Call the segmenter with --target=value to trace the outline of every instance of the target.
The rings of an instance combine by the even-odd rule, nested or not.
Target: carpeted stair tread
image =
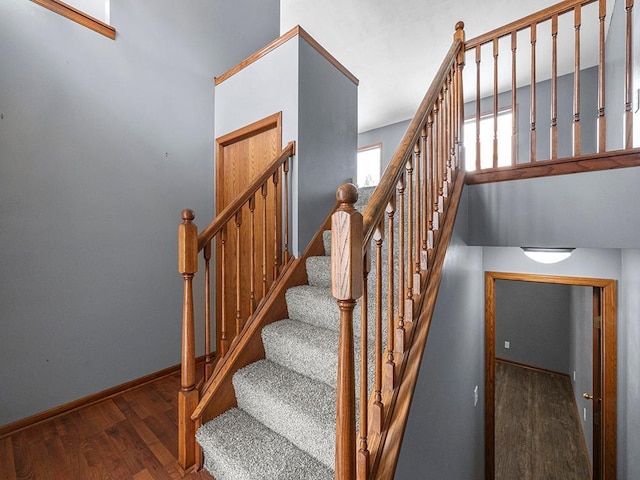
[[[205,468],[218,480],[262,480],[266,479],[277,480],[334,480],[333,470],[328,468],[281,436],[277,434],[240,409],[234,408],[206,423],[196,432],[196,437],[203,450],[205,457]]]
[[[309,285],[320,286],[330,288],[331,284],[331,256],[313,256],[306,259],[306,269]]]
[[[238,406],[272,430],[286,438],[299,448],[305,451],[329,468],[333,468],[335,459],[336,390],[322,382],[314,380],[268,360],[261,360],[241,369],[234,375],[233,380]]]
[[[320,286],[308,285],[301,285],[288,289],[285,295],[289,314],[289,318],[312,324],[319,327],[339,331],[339,308],[336,299],[332,296],[329,288]],[[374,320],[375,304],[375,298],[370,294],[368,300],[368,321],[367,326],[369,339],[375,339],[375,324]],[[353,314],[354,321],[353,326],[355,337],[360,338],[361,308],[361,302],[358,301]],[[383,318],[386,317],[387,304],[383,301]],[[383,321],[383,328],[386,332],[386,327]]]
[[[323,328],[295,320],[285,319],[271,324],[263,328],[262,337],[267,359],[285,367],[335,388],[337,383],[338,345],[339,335],[337,331]],[[371,340],[368,345],[369,367],[369,386],[372,386],[374,370],[374,344]],[[359,366],[356,361],[356,395],[359,396],[360,381]],[[356,342],[354,353],[356,359],[360,358],[360,342]]]

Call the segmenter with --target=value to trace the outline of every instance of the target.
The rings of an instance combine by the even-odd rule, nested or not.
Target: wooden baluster
[[[368,384],[368,275],[370,270],[371,256],[370,248],[367,248],[364,256],[363,269],[363,281],[361,307],[361,327],[360,338],[361,342],[360,351],[360,389],[359,402],[360,412],[359,417],[360,421],[359,430],[359,449],[357,455],[357,476],[359,480],[366,480],[368,477],[370,453],[368,449],[368,403],[369,399]]]
[[[464,45],[465,39],[464,22],[460,21],[456,23],[454,36],[454,40],[460,40],[462,43],[456,57],[457,81],[457,93],[456,102],[457,106],[456,129],[456,153],[458,161],[458,168],[462,168],[464,167],[461,163],[461,150],[463,143],[464,108],[463,79],[463,71],[465,64],[465,49]]]
[[[453,69],[456,68],[452,65],[450,73],[445,81],[446,111],[445,135],[446,169],[446,189],[448,193],[453,177],[454,154],[453,145],[453,100],[453,91],[452,87]]]
[[[278,185],[279,179],[279,169],[273,175],[272,179],[274,188],[274,246],[273,257],[274,261],[273,270],[273,282],[275,282],[279,274],[280,246],[278,239],[279,239],[279,224],[278,220],[280,212],[279,205]]]
[[[436,167],[438,174],[438,200],[439,204],[445,196],[445,178],[444,165],[445,167],[444,157],[446,156],[443,145],[443,134],[444,102],[443,91],[441,90],[437,101],[438,109],[437,115],[435,117],[435,122],[437,134],[435,139],[436,143],[435,155]],[[439,212],[443,211],[439,205]]]
[[[632,97],[633,79],[633,12],[634,0],[626,0],[625,10],[626,12],[626,41],[625,64],[625,123],[624,130],[624,148],[629,149],[633,148],[633,101]]]
[[[551,23],[552,47],[552,66],[551,89],[551,106],[550,149],[550,158],[553,160],[557,159],[558,151],[557,109],[558,105],[557,76],[557,46],[558,24],[558,14],[552,16]]]
[[[353,311],[357,300],[363,293],[362,281],[363,277],[363,230],[362,215],[353,207],[358,197],[356,186],[347,183],[338,189],[336,196],[340,206],[332,216],[332,228],[331,285],[332,295],[337,299],[340,310],[340,327],[337,388],[336,438],[335,477],[344,480],[354,480],[356,471],[355,447],[356,443],[355,424],[355,378],[353,320]]]
[[[428,213],[429,234],[428,243],[429,248],[432,249],[434,245],[434,231],[439,229],[439,225],[437,195],[436,185],[437,179],[435,152],[435,147],[433,127],[435,113],[431,112],[428,117],[428,148],[427,148],[429,172],[427,177],[428,205],[427,213]]]
[[[573,87],[573,157],[580,155],[580,67],[580,29],[582,22],[582,6],[577,4],[573,11],[574,46]]]
[[[288,264],[290,255],[289,250],[289,211],[288,188],[288,180],[289,164],[290,158],[287,158],[284,163],[283,168],[284,175],[283,186],[284,219],[284,265]]]
[[[492,162],[493,168],[497,168],[498,164],[498,70],[499,48],[498,39],[494,37],[493,44],[493,49],[494,67],[493,72],[494,78],[493,101],[493,157]]]
[[[250,213],[250,251],[251,249],[250,258],[250,296],[249,309],[250,315],[253,315],[256,306],[255,291],[255,194],[249,198],[248,206]]]
[[[211,346],[211,288],[210,269],[211,249],[212,251],[211,241],[208,241],[204,248],[205,272],[205,370],[204,368],[205,381],[209,379],[213,371],[213,356]]]
[[[225,280],[227,275],[226,268],[227,259],[226,258],[226,223],[220,231],[221,253],[221,261],[220,265],[221,271],[221,327],[220,350],[221,357],[225,356],[228,350],[229,342],[227,336],[227,304],[226,282]]]
[[[447,195],[445,174],[446,164],[446,153],[444,145],[444,133],[445,125],[444,120],[445,114],[444,97],[443,92],[441,89],[438,98],[439,112],[437,118],[437,132],[436,141],[438,146],[435,158],[438,172],[438,212],[444,212],[444,199]]]
[[[476,129],[476,171],[481,170],[481,142],[480,129],[481,107],[481,74],[480,76],[481,68],[481,47],[479,44],[475,49],[476,53],[475,57],[476,65],[476,97],[475,101],[476,111],[475,121]]]
[[[376,228],[373,238],[376,244],[376,281],[375,304],[375,367],[374,390],[374,402],[372,408],[372,430],[376,433],[381,433],[384,420],[384,410],[382,402],[382,344],[383,340],[382,323],[382,264],[383,260],[382,253],[382,247],[384,231],[384,226],[382,221]]]
[[[598,144],[597,149],[598,153],[602,153],[606,151],[606,127],[605,106],[606,102],[605,95],[606,87],[605,82],[606,74],[605,51],[605,39],[606,0],[599,0],[599,55],[598,78],[598,115],[597,124],[598,128],[597,139]]]
[[[195,217],[194,211],[184,210],[181,215],[183,222],[179,225],[178,238],[178,270],[184,281],[184,287],[182,319],[181,372],[181,389],[178,395],[178,424],[179,428],[178,445],[178,460],[181,467],[185,469],[191,467],[195,462],[195,425],[190,416],[198,404],[199,396],[198,391],[195,387],[196,382],[195,355],[195,331],[193,293],[193,278],[198,269],[198,237],[196,225],[192,223]]]
[[[423,153],[422,157],[423,165],[423,173],[420,179],[422,186],[422,193],[420,197],[422,215],[418,216],[421,222],[422,232],[422,241],[420,255],[420,266],[421,270],[427,270],[428,263],[429,231],[431,211],[431,203],[429,199],[428,186],[430,179],[430,174],[427,138],[427,128],[425,124],[421,131],[421,142]]]
[[[241,305],[241,288],[242,284],[241,273],[241,227],[242,221],[241,214],[241,210],[238,210],[235,215],[236,235],[236,305],[235,328],[235,337],[239,336],[242,328]]]
[[[398,293],[398,323],[395,336],[395,351],[398,353],[404,353],[405,349],[405,327],[404,325],[406,288],[405,279],[405,204],[404,199],[405,179],[403,174],[400,178],[397,185],[398,199]]]
[[[530,162],[536,162],[536,141],[537,143],[536,134],[536,33],[537,23],[532,23],[530,37],[531,45],[531,87],[530,85],[531,99],[530,124],[531,125],[530,142]]]
[[[263,208],[262,215],[262,299],[264,299],[266,295],[267,287],[267,183],[265,182],[261,188],[262,204]]]
[[[512,58],[511,64],[512,68],[511,77],[511,111],[512,123],[511,146],[511,164],[516,166],[518,155],[518,117],[516,113],[517,97],[517,78],[516,76],[517,72],[516,68],[517,46],[517,32],[515,31],[511,33],[511,42]]]
[[[420,277],[421,266],[422,246],[426,240],[422,235],[422,218],[427,216],[423,215],[422,204],[422,169],[422,157],[421,152],[423,144],[421,137],[416,143],[414,148],[415,182],[415,194],[413,200],[414,218],[415,222],[414,229],[415,230],[413,243],[415,252],[414,262],[413,287],[414,294],[418,294],[421,292]]]
[[[406,164],[406,179],[407,201],[406,205],[407,217],[407,226],[406,245],[407,251],[406,256],[407,260],[406,267],[406,289],[405,312],[404,316],[405,322],[413,322],[413,299],[414,291],[413,287],[415,270],[412,266],[414,257],[413,253],[414,239],[414,220],[413,216],[414,210],[414,200],[413,191],[414,187],[413,180],[413,163],[412,158],[410,155]]]
[[[387,390],[393,390],[395,387],[395,364],[394,360],[395,332],[394,289],[394,232],[395,196],[393,196],[387,206],[386,211],[388,219],[388,232],[387,236],[388,240],[387,260],[388,264],[388,290],[387,294],[388,312],[388,330],[387,359],[385,366],[384,385]]]

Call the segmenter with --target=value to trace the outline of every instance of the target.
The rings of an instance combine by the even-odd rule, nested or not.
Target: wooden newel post
[[[363,292],[363,216],[353,207],[358,197],[357,188],[352,184],[344,184],[337,189],[336,197],[340,205],[332,217],[331,264],[331,283],[332,295],[337,299],[340,310],[340,330],[337,387],[336,450],[335,477],[341,480],[354,480],[356,472],[356,441],[355,410],[356,406],[353,326],[353,312],[356,302]]]
[[[181,215],[182,219],[178,232],[178,269],[184,280],[184,290],[182,320],[181,390],[178,395],[178,420],[179,424],[178,459],[181,467],[185,470],[189,469],[195,462],[195,426],[190,417],[198,402],[198,392],[195,386],[195,348],[193,290],[193,277],[198,268],[197,256],[198,250],[198,241],[197,226],[191,222],[196,217],[192,210],[184,210]]]

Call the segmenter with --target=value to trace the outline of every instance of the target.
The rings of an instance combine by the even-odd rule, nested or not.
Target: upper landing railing
[[[537,162],[543,160],[556,160],[603,153],[609,150],[630,149],[640,146],[639,134],[634,132],[633,93],[640,83],[639,61],[634,58],[634,0],[618,0],[617,9],[624,5],[624,12],[612,18],[613,0],[568,0],[467,41],[465,47],[468,68],[465,72],[465,145],[467,170],[482,171]],[[616,57],[624,57],[624,62],[607,63],[607,51],[615,51]],[[607,122],[613,122],[607,132]]]

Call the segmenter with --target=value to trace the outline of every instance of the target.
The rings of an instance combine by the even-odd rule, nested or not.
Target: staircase
[[[325,256],[309,256],[306,261],[308,284],[287,289],[286,301],[289,318],[272,323],[263,328],[262,335],[266,358],[245,367],[234,374],[233,383],[238,406],[204,424],[196,433],[196,437],[203,450],[205,468],[219,480],[255,480],[267,478],[290,479],[334,479],[336,420],[336,389],[338,358],[339,315],[338,306],[330,291],[331,274],[330,255],[330,231],[325,231],[323,237]],[[374,188],[362,188],[356,208],[362,211]],[[374,343],[374,331],[369,334],[369,342]]]

